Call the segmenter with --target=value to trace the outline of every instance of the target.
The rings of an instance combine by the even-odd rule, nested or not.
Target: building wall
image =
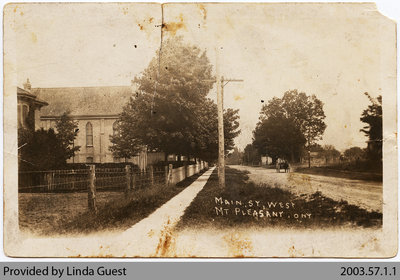
[[[110,137],[113,133],[113,125],[117,118],[107,119],[109,118],[99,118],[73,118],[77,121],[79,130],[76,138],[74,142],[74,146],[80,146],[80,150],[76,153],[75,157],[68,160],[69,163],[75,162],[76,163],[84,163],[89,162],[87,158],[93,158],[93,162],[101,163],[110,162],[123,162],[125,159],[114,159],[109,147],[111,144]],[[55,129],[56,125],[56,119],[40,120],[40,128],[43,128],[47,130],[51,128]],[[88,123],[91,123],[93,131],[93,145],[88,147],[86,139],[86,127]]]
[[[35,107],[32,101],[20,99],[18,99],[18,113],[17,117],[18,123],[18,128],[22,128],[22,127],[27,129],[34,130],[35,124]]]
[[[121,158],[114,158],[109,148],[112,144],[110,140],[110,136],[113,135],[113,125],[118,118],[102,117],[88,118],[84,117],[80,118],[75,117],[74,120],[78,122],[78,133],[74,143],[75,146],[80,146],[80,150],[76,153],[74,158],[69,158],[68,163],[87,163],[89,162],[88,158],[93,158],[93,162],[98,163],[125,162],[125,159]],[[147,153],[145,147],[139,154],[139,155],[126,160],[127,162],[131,162],[137,165],[142,169],[146,168],[148,164],[153,164],[164,160],[164,153]],[[56,125],[56,118],[48,119],[37,121],[37,129],[42,128],[47,130],[51,128],[55,129]],[[93,146],[86,146],[86,126],[89,121],[92,125],[93,131]]]

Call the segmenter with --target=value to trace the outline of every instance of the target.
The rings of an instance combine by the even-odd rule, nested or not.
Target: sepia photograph
[[[389,258],[397,254],[398,223],[396,57],[396,23],[379,12],[373,3],[12,3],[4,6],[4,251],[9,257],[144,257],[178,258],[315,257]]]

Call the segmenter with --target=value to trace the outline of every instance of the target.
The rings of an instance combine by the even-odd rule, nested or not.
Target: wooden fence
[[[173,185],[209,167],[207,162],[199,162],[201,163],[181,167],[173,169],[172,164],[168,166],[156,168],[152,166],[143,171],[132,170],[130,165],[125,166],[125,168],[97,168],[93,165],[89,165],[89,169],[69,170],[35,171],[19,172],[19,179],[18,186],[19,192],[31,193],[36,192],[42,193],[57,192],[77,192],[88,191],[88,208],[97,212],[96,203],[96,191],[119,191],[130,192],[134,190],[149,187],[156,185]]]

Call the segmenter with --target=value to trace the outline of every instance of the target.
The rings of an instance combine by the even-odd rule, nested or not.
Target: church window
[[[89,121],[86,125],[86,146],[93,146],[93,127],[91,123]]]

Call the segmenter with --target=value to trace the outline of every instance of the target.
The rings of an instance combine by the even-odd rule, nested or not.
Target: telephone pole
[[[202,80],[205,81],[217,82],[217,99],[218,121],[218,168],[219,188],[225,188],[225,163],[224,134],[223,111],[223,90],[226,85],[230,82],[242,82],[245,80],[237,79],[226,79],[222,76],[220,78],[219,65],[219,56],[218,49],[216,49],[216,80]]]
[[[217,94],[218,116],[218,129],[219,149],[218,166],[219,188],[225,188],[225,162],[224,139],[224,134],[223,111],[223,101],[224,87],[230,82],[244,82],[240,79],[226,79],[225,80],[223,76],[217,80],[217,88],[220,90],[217,90]],[[218,80],[220,81],[218,86]]]

